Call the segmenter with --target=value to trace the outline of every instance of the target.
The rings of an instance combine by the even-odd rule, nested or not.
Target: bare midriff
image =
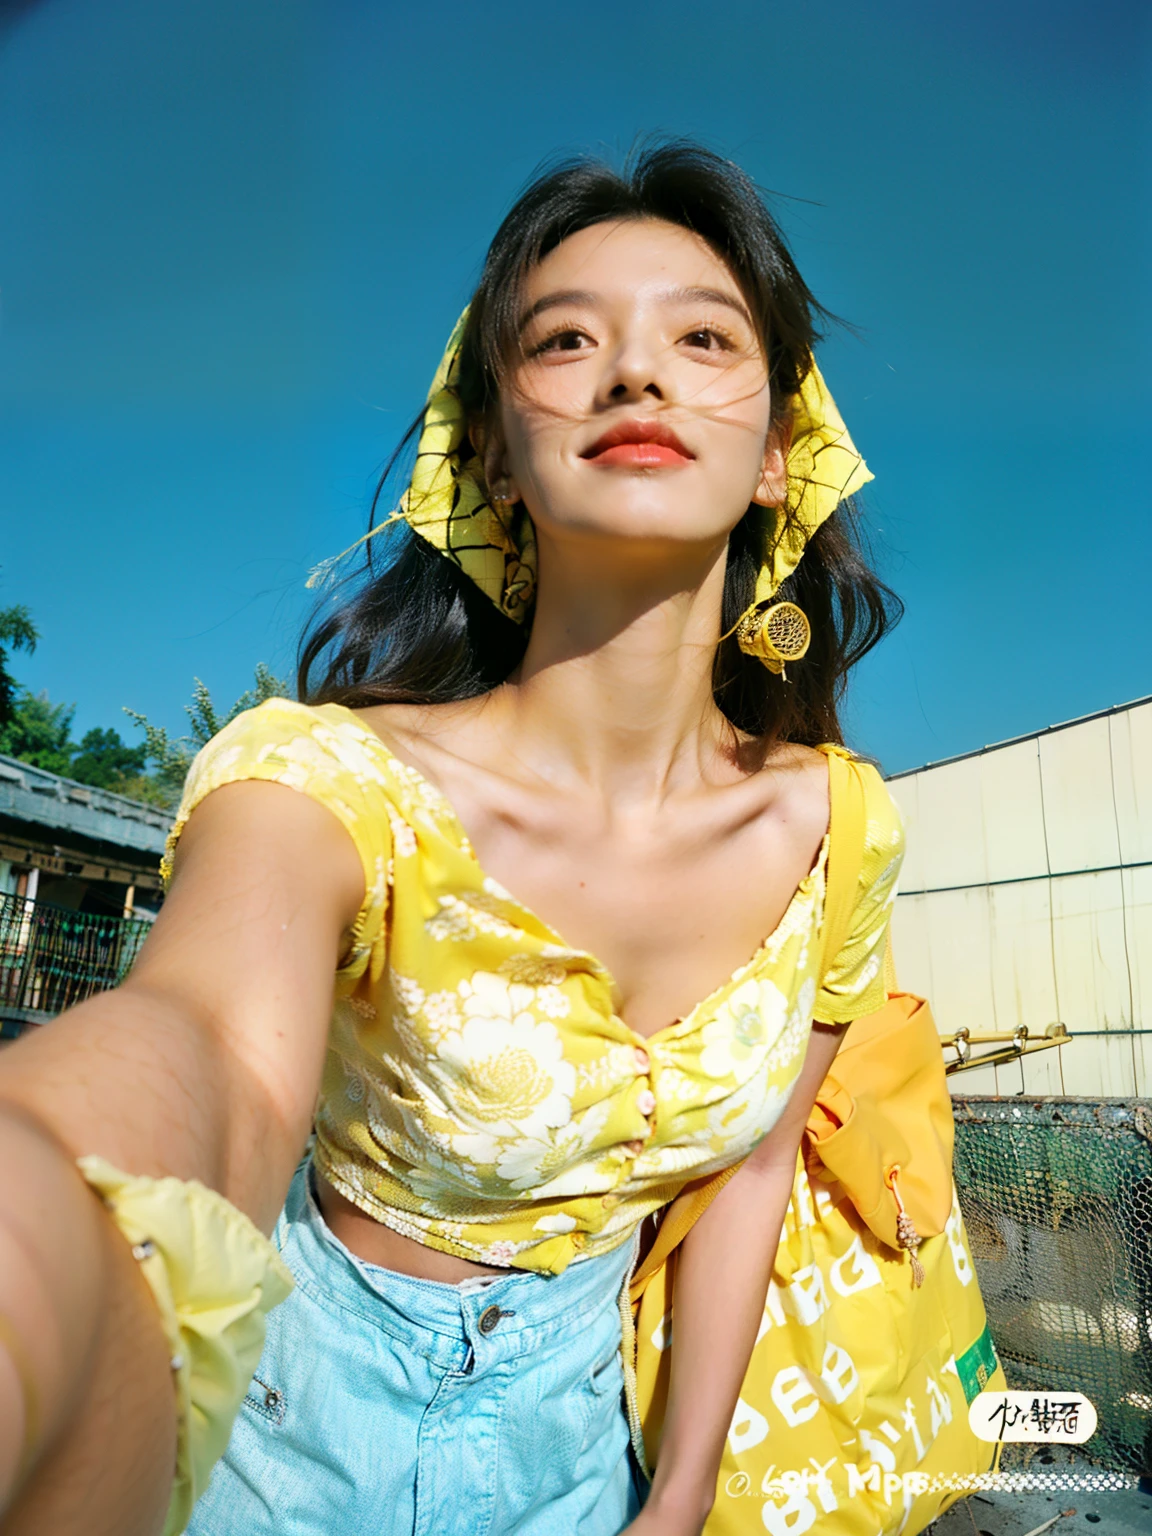
[[[395,1231],[363,1212],[338,1192],[316,1168],[315,1172],[317,1196],[325,1222],[337,1238],[355,1255],[369,1263],[414,1277],[453,1284],[477,1274],[500,1275],[522,1272],[510,1267],[487,1266],[430,1247]],[[654,1241],[655,1229],[650,1216],[644,1220],[637,1265],[641,1262]]]
[[[338,1192],[316,1169],[317,1196],[325,1222],[336,1237],[354,1254],[367,1262],[413,1277],[453,1284],[477,1274],[502,1275],[518,1272],[509,1268],[484,1265],[428,1246],[397,1232],[363,1212]]]

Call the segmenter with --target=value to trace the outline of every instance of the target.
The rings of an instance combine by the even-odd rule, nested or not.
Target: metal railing
[[[14,895],[0,895],[0,1012],[20,1018],[51,1017],[94,994],[117,986],[127,974],[151,926],[146,920],[93,915]]]

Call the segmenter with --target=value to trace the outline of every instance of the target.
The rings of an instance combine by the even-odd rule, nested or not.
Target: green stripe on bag
[[[987,1323],[983,1331],[972,1346],[956,1359],[956,1367],[968,1405],[985,1387],[999,1365]]]

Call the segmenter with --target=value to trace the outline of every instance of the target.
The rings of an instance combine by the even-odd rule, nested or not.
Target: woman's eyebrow
[[[566,305],[594,305],[597,296],[586,290],[562,290],[541,296],[522,316],[518,324],[518,331],[522,331],[533,318],[549,309]]]
[[[737,312],[749,326],[753,328],[753,321],[744,303],[735,296],[713,288],[693,286],[668,289],[658,296],[667,302],[688,303],[710,303],[723,305]]]
[[[710,303],[723,305],[739,314],[749,326],[753,328],[753,321],[746,307],[738,298],[721,290],[697,286],[681,287],[663,290],[655,296],[658,300],[668,303]],[[533,318],[550,309],[567,305],[595,306],[598,296],[587,290],[560,290],[541,297],[523,314],[518,324],[518,331],[523,331]]]

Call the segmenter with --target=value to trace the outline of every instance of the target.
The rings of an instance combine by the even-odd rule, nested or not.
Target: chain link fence
[[[1099,1427],[1080,1452],[1104,1468],[1145,1475],[1152,1472],[1152,1101],[1137,1099],[956,1097],[953,1102],[956,1124],[955,1177],[991,1331],[1011,1389],[1084,1392],[1096,1406]],[[1005,1469],[1036,1447],[1008,1446],[1001,1464]]]

